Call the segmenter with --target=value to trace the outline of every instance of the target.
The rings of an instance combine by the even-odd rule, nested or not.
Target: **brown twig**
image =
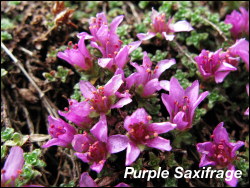
[[[32,121],[31,120],[29,113],[27,109],[24,105],[21,105],[22,108],[24,113],[25,117],[26,118],[29,129],[31,135],[34,134],[34,125]]]
[[[174,43],[180,51],[182,53],[193,63],[196,64],[196,63],[192,57],[187,53],[186,53],[176,40],[173,40]]]
[[[136,12],[135,7],[136,6],[132,5],[134,4],[129,1],[125,2],[127,3],[131,10],[133,14],[133,15],[137,21],[139,25],[140,23],[141,25],[141,20],[139,14]]]
[[[7,101],[3,93],[1,91],[1,100],[3,103],[3,116],[0,117],[3,117],[3,121],[4,121],[6,127],[12,127],[11,120],[10,122],[9,115],[9,109]]]
[[[228,41],[227,37],[225,35],[220,29],[221,28],[217,28],[219,27],[217,26],[206,18],[205,17],[201,17],[204,21],[210,25],[222,36],[225,41]]]
[[[20,62],[9,50],[1,41],[1,47],[9,56],[13,61],[15,65],[19,67],[23,73],[34,87],[38,93],[39,95],[39,97],[42,101],[49,114],[54,116],[58,118],[59,117],[57,113],[54,109],[50,104],[51,104],[50,100],[48,99],[42,91],[37,85],[35,82],[27,72],[23,66]]]

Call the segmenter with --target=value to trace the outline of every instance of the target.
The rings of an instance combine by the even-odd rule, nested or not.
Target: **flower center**
[[[151,139],[156,137],[159,135],[156,132],[149,130],[148,125],[144,124],[141,122],[136,124],[132,124],[128,127],[132,128],[129,130],[129,136],[131,140],[138,144],[142,144],[148,140],[149,139]]]
[[[223,167],[229,166],[227,165],[233,161],[233,158],[231,156],[231,151],[232,149],[226,144],[224,140],[220,140],[222,141],[218,144],[214,144],[212,147],[213,152],[211,153],[213,153],[212,158],[212,160],[217,162],[217,164]]]
[[[65,131],[64,126],[56,125],[52,124],[49,128],[49,132],[53,138],[58,138],[58,136],[59,136],[66,133],[66,129]]]
[[[106,147],[106,143],[98,141],[95,142],[95,143],[90,146],[89,145],[88,155],[89,156],[87,156],[90,161],[93,161],[98,163],[106,158],[108,152]]]
[[[205,72],[214,74],[220,65],[221,64],[221,60],[218,59],[218,61],[215,61],[213,53],[212,53],[208,51],[206,51],[206,55],[203,56],[202,65],[203,63],[203,68],[205,71]]]
[[[112,102],[110,98],[104,95],[104,89],[102,86],[100,87],[95,91],[93,91],[94,97],[91,99],[90,100],[91,109],[93,109],[98,113],[107,113],[109,110],[112,104]]]
[[[177,101],[174,101],[174,108],[172,112],[172,120],[176,114],[181,111],[183,111],[185,114],[183,118],[184,121],[189,122],[190,120],[189,115],[188,115],[190,111],[190,100],[188,96],[183,96],[183,101],[181,101],[181,103]]]

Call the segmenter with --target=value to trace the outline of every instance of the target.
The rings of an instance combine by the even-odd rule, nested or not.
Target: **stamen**
[[[218,149],[223,150],[224,148],[224,146],[222,145],[218,145]]]
[[[151,116],[147,116],[147,120],[150,120],[148,121],[152,120],[152,117]]]
[[[147,140],[151,137],[148,135],[144,137],[146,138],[145,139]]]
[[[154,132],[153,135],[154,137],[158,137],[158,133]]]

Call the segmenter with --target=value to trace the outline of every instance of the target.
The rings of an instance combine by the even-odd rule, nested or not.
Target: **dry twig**
[[[222,36],[225,41],[228,41],[227,37],[225,35],[220,29],[221,28],[219,28],[213,23],[206,18],[202,17],[201,17],[204,21],[210,25]]]
[[[22,64],[20,62],[9,50],[1,41],[1,47],[9,56],[13,61],[16,66],[18,66],[27,78],[34,87],[38,93],[39,95],[39,97],[42,101],[49,114],[55,117],[59,117],[57,113],[51,105],[51,101],[49,100],[31,77],[24,68]]]

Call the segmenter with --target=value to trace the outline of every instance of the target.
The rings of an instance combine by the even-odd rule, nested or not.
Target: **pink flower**
[[[4,164],[4,166],[2,170],[1,171],[1,187],[15,187],[15,181],[18,177],[22,171],[22,170],[24,163],[24,154],[22,148],[18,146],[13,146],[15,147],[12,147],[8,156]]]
[[[71,49],[69,48],[67,49],[63,52],[58,52],[58,57],[66,61],[73,66],[74,66],[81,69],[86,71],[90,70],[93,66],[92,58],[88,50],[85,45],[85,42],[84,42],[87,37],[88,36],[82,36],[79,41],[78,44],[73,45],[72,43],[69,43],[69,46],[73,46],[73,48]]]
[[[174,59],[167,59],[160,61],[155,67],[153,71],[152,68],[152,64],[153,64],[149,58],[146,52],[144,52],[143,60],[143,64],[141,66],[136,63],[131,63],[131,65],[135,67],[137,71],[137,72],[132,74],[127,78],[126,79],[127,88],[130,89],[134,84],[137,88],[141,87],[140,95],[143,97],[147,97],[153,94],[157,91],[161,89],[162,89],[162,87],[161,83],[166,81],[163,81],[159,82],[159,78],[162,73],[176,63]]]
[[[102,54],[102,58],[98,58],[98,63],[102,68],[106,68],[113,72],[115,72],[117,68],[123,68],[129,60],[129,54],[138,47],[141,43],[140,41],[133,42],[129,44],[122,47],[122,43],[123,43],[119,38],[119,37],[116,33],[117,28],[122,21],[124,17],[123,15],[118,16],[112,20],[112,21],[109,26],[107,20],[105,13],[98,13],[96,17],[97,18],[91,18],[89,24],[90,22],[90,26],[89,28],[92,36],[91,36],[84,32],[79,34],[78,33],[78,37],[86,36],[86,34],[90,40],[91,38],[91,46],[98,49]]]
[[[230,31],[232,35],[235,39],[241,37],[245,34],[249,35],[249,11],[246,11],[246,9],[242,7],[241,7],[239,12],[235,10],[229,15],[226,16],[225,23],[233,25]]]
[[[198,66],[199,71],[205,80],[206,79],[215,79],[215,83],[219,83],[223,82],[224,78],[232,71],[236,71],[238,69],[233,65],[237,65],[238,59],[230,56],[229,54],[225,53],[221,53],[221,49],[220,49],[215,52],[211,52],[207,50],[202,50],[201,54],[198,56],[194,58]]]
[[[244,39],[237,40],[235,44],[231,46],[228,50],[229,55],[233,57],[238,57],[238,56],[245,62],[248,72],[249,70],[249,43],[246,39],[242,38]]]
[[[98,187],[98,186],[94,181],[89,175],[87,172],[85,172],[81,174],[80,180],[79,185],[80,183],[80,187]],[[119,183],[119,184],[114,187],[130,187],[130,186],[124,183]]]
[[[175,36],[174,33],[177,32],[181,32],[186,31],[188,32],[194,29],[192,27],[187,21],[179,21],[175,23],[172,23],[172,19],[169,19],[167,23],[166,20],[166,15],[163,13],[161,13],[157,12],[153,7],[152,9],[151,19],[152,21],[152,30],[147,33],[146,34],[142,33],[137,34],[137,37],[141,40],[147,40],[152,38],[158,33],[159,33],[166,38],[164,39],[171,41],[173,40]]]
[[[201,102],[209,93],[208,91],[204,92],[199,95],[199,84],[198,80],[194,81],[192,85],[185,90],[183,89],[176,78],[172,77],[170,81],[170,86],[169,95],[167,94],[162,94],[162,100],[167,110],[170,115],[170,122],[177,124],[177,129],[181,130],[185,130],[191,128],[195,111],[197,107]]]
[[[85,101],[79,102],[73,99],[69,99],[69,108],[66,107],[64,110],[65,110],[65,112],[61,111],[58,111],[59,114],[64,117],[68,120],[71,121],[77,125],[81,127],[86,129],[90,128],[93,122],[93,120],[89,117],[90,113],[90,107],[91,107],[89,103]]]
[[[228,170],[232,170],[235,171],[235,167],[232,163],[236,160],[236,152],[240,147],[244,145],[244,142],[240,141],[236,142],[237,143],[230,142],[228,134],[226,130],[223,126],[224,122],[220,122],[214,130],[212,135],[213,141],[209,142],[199,143],[197,145],[197,149],[202,155],[200,162],[199,167],[207,166],[210,165],[219,167],[228,168]],[[233,177],[231,181],[226,181],[227,184],[234,187],[237,185],[237,178]]]
[[[160,134],[165,133],[169,131],[175,129],[176,125],[169,122],[154,123],[150,123],[151,118],[143,108],[138,108],[131,116],[127,116],[124,122],[124,127],[128,132],[129,141],[127,149],[126,158],[126,166],[132,164],[138,157],[140,153],[144,146],[146,146],[156,148],[165,151],[169,151],[172,149],[170,145],[170,141],[159,136],[157,135]]]
[[[133,100],[129,97],[124,97],[120,99],[118,95],[116,95],[116,93],[122,84],[123,82],[122,77],[123,76],[119,74],[114,76],[104,85],[106,86],[100,86],[97,90],[90,82],[86,81],[81,81],[80,84],[80,89],[83,95],[88,103],[90,107],[89,109],[89,113],[94,112],[98,113],[99,114],[104,114],[108,113],[108,111],[114,108],[121,108],[125,105],[129,104]],[[115,100],[119,99],[117,102]]]
[[[76,129],[61,119],[59,117],[58,119],[51,116],[48,117],[49,124],[50,126],[48,131],[49,133],[52,137],[52,139],[50,140],[45,144],[41,147],[45,148],[56,145],[60,146],[67,147],[70,145],[73,138],[76,133]]]
[[[101,171],[106,161],[110,154],[119,152],[123,150],[127,147],[128,143],[128,139],[126,136],[122,135],[113,135],[109,137],[108,138],[108,133],[106,117],[105,115],[101,115],[99,122],[98,121],[90,131],[93,136],[89,135],[88,136],[86,132],[82,135],[75,135],[74,140],[73,138],[72,144],[73,148],[77,151],[75,154],[78,158],[80,158],[83,162],[90,163],[90,168],[98,173]]]

